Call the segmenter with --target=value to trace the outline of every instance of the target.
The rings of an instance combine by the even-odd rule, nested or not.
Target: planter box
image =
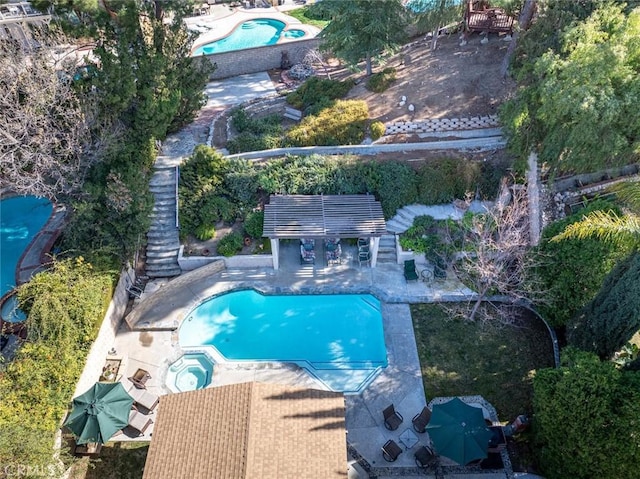
[[[179,251],[178,262],[183,272],[187,271],[191,271],[216,261],[222,260],[227,268],[244,268],[251,269],[256,268],[273,267],[273,262],[272,255],[268,254],[260,255],[238,255],[230,257],[218,256],[183,256],[184,246],[181,246]]]

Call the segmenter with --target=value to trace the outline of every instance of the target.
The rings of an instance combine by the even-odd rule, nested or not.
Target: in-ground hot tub
[[[211,384],[214,362],[208,354],[201,352],[185,354],[169,366],[165,383],[172,392],[180,392],[191,391],[204,388]]]

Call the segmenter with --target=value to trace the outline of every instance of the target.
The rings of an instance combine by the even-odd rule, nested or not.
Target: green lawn
[[[303,7],[291,10],[286,12],[286,14],[295,18],[305,24],[309,24],[317,27],[323,29],[329,22],[325,20],[320,20],[308,17],[307,16],[308,11],[309,7]]]
[[[110,442],[103,446],[99,456],[95,459],[81,458],[74,466],[71,479],[141,479],[143,474],[144,466],[150,442]]]
[[[411,305],[411,310],[427,400],[438,396],[481,395],[494,405],[502,422],[511,421],[519,414],[532,415],[532,378],[537,369],[553,366],[552,342],[544,324],[528,312],[520,318],[516,326],[497,326],[489,324],[474,323],[461,319],[450,319],[451,314],[436,304]]]

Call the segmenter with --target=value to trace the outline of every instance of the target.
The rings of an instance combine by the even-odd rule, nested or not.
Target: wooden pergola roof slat
[[[347,237],[378,237],[386,234],[386,225],[381,205],[372,195],[271,195],[269,204],[265,205],[263,236],[270,238],[284,238],[293,239],[298,238]]]

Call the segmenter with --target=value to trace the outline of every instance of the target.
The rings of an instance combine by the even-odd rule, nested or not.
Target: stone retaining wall
[[[464,130],[499,127],[498,115],[489,115],[487,116],[482,116],[466,118],[438,119],[430,119],[407,122],[402,121],[386,124],[386,128],[385,135],[423,133]]]
[[[131,282],[130,277],[134,276],[135,272],[130,268],[121,272],[120,278],[96,338],[91,347],[83,370],[77,383],[73,397],[83,393],[93,386],[99,379],[102,373],[102,369],[108,356],[108,352],[113,346],[117,330],[120,325],[125,312],[129,297],[127,289]],[[122,374],[122,367],[118,374]]]
[[[220,79],[245,74],[261,72],[281,67],[282,52],[286,52],[291,64],[301,63],[309,50],[317,49],[321,41],[318,37],[292,42],[272,45],[209,55],[205,56],[216,68],[210,77],[211,80]]]

